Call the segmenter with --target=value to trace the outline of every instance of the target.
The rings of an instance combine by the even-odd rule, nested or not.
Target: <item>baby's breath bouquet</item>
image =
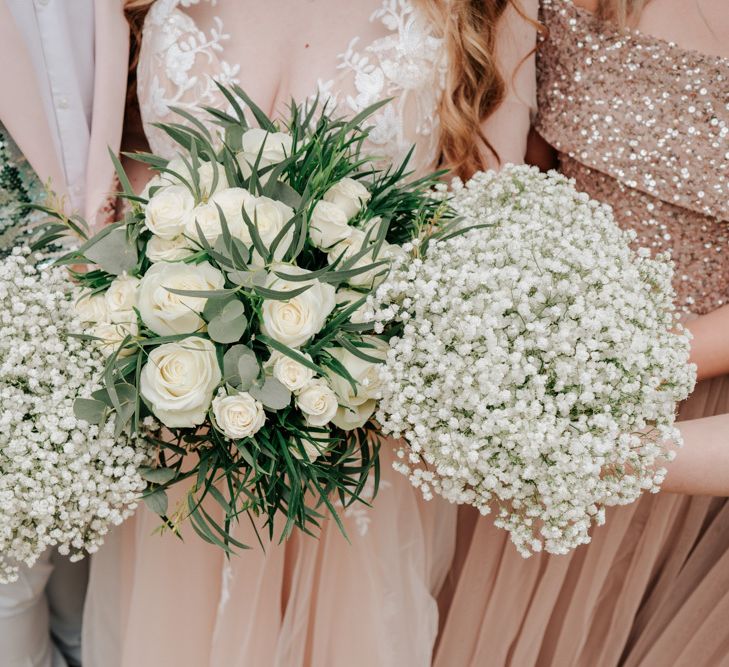
[[[104,366],[103,354],[73,335],[82,331],[82,324],[75,311],[73,290],[65,268],[52,267],[25,247],[16,247],[0,263],[0,582],[15,581],[20,563],[32,566],[45,550],[55,546],[74,560],[97,550],[111,526],[119,524],[133,512],[145,484],[139,471],[150,460],[149,452],[129,434],[116,432],[114,420],[92,426],[74,416],[74,401],[100,391],[100,376]]]
[[[378,393],[378,366],[386,353],[386,341],[362,315],[362,306],[406,241],[441,213],[442,201],[431,193],[437,174],[418,180],[409,177],[405,165],[383,167],[362,149],[371,108],[351,119],[335,118],[315,102],[292,106],[285,123],[271,121],[240,88],[220,88],[230,104],[230,113],[208,108],[210,125],[180,109],[180,122],[162,127],[180,148],[172,161],[150,154],[130,155],[159,171],[139,197],[133,193],[121,165],[117,169],[130,210],[124,219],[109,226],[62,259],[68,265],[89,264],[88,271],[74,273],[78,286],[78,309],[91,342],[107,355],[100,391],[76,401],[76,415],[101,426],[114,414],[118,428],[139,435],[157,448],[157,463],[141,470],[149,485],[144,499],[173,530],[186,518],[202,538],[227,550],[242,546],[231,537],[231,524],[245,514],[262,517],[273,535],[275,518],[284,518],[283,537],[295,527],[313,533],[327,509],[336,517],[333,504],[356,502],[370,472],[376,477],[378,438],[371,421]],[[168,507],[167,488],[184,481],[188,492],[183,506]],[[62,221],[47,228],[48,239],[61,233]]]
[[[523,556],[542,549],[560,554],[589,541],[590,524],[604,522],[605,506],[634,502],[643,491],[657,491],[665,473],[660,462],[675,455],[663,443],[681,440],[674,426],[676,403],[690,394],[696,370],[688,364],[689,342],[672,305],[672,267],[667,258],[629,248],[634,236],[617,228],[610,208],[577,192],[572,182],[554,172],[544,175],[534,168],[511,166],[498,173],[479,173],[465,185],[457,182],[451,204],[463,221],[464,233],[439,241],[408,244],[412,259],[398,259],[389,277],[378,287],[366,318],[379,321],[378,332],[399,323],[381,374],[382,397],[377,417],[385,431],[405,439],[397,466],[429,498],[434,492],[453,502],[471,504],[485,514],[496,506],[496,524],[506,530]]]

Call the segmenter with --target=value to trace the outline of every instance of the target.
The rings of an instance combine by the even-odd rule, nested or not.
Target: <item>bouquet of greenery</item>
[[[364,154],[367,118],[380,104],[350,119],[335,118],[315,102],[292,106],[283,126],[269,119],[240,88],[221,88],[230,104],[231,114],[210,108],[210,126],[180,109],[181,122],[161,126],[179,146],[179,155],[170,161],[151,154],[129,155],[159,171],[140,196],[134,193],[119,161],[115,162],[129,210],[124,219],[104,228],[60,260],[65,266],[91,265],[86,271],[70,271],[78,285],[77,311],[88,328],[84,335],[107,353],[101,389],[74,403],[77,418],[103,425],[114,415],[117,434],[132,432],[157,448],[156,464],[141,471],[148,484],[144,499],[173,530],[187,517],[200,537],[228,550],[243,546],[231,537],[230,525],[243,514],[262,516],[272,536],[276,516],[285,518],[282,539],[295,527],[313,533],[328,509],[336,519],[335,500],[345,506],[357,500],[369,474],[378,479],[378,437],[371,421],[379,394],[377,365],[387,353],[387,331],[374,336],[374,323],[362,320],[363,305],[405,243],[449,213],[433,189],[440,173],[416,180],[408,178],[407,165],[380,167],[374,156]],[[168,509],[167,488],[188,479],[186,505]],[[67,221],[59,219],[48,226],[41,244],[62,234]],[[214,520],[208,503],[216,503],[223,509],[223,521]],[[250,126],[244,107],[255,119],[257,127]]]

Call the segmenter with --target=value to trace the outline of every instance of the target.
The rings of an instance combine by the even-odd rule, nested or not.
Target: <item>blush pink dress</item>
[[[439,618],[436,598],[452,562],[456,538],[456,507],[439,500],[424,502],[406,479],[392,470],[392,447],[383,446],[381,487],[372,507],[354,506],[340,512],[350,541],[345,540],[332,521],[326,523],[318,540],[297,533],[285,544],[268,543],[261,549],[247,520],[238,526],[236,537],[253,548],[226,561],[221,551],[201,541],[191,530],[183,531],[184,542],[169,534],[154,534],[160,519],[143,508],[111,538],[93,562],[85,625],[84,667],[425,667],[431,664]],[[389,159],[399,159],[415,143],[414,167],[421,173],[436,167],[439,126],[437,111],[448,65],[444,43],[437,27],[410,0],[360,0],[355,3],[305,3],[288,0],[156,0],[146,17],[138,71],[138,94],[145,133],[153,152],[172,158],[176,149],[154,123],[175,120],[168,107],[227,106],[213,82],[238,82],[267,112],[283,111],[291,97],[301,101],[318,92],[346,115],[384,98],[394,99],[374,116],[369,149]],[[510,9],[499,26],[498,54],[510,86],[506,101],[484,128],[503,161],[522,161],[534,98],[534,26]],[[536,0],[523,5],[536,18]],[[171,507],[181,497],[170,497]]]
[[[593,531],[592,542],[565,556],[536,555],[526,561],[517,556],[503,531],[496,530],[488,519],[477,521],[470,547],[451,573],[453,597],[435,659],[436,666],[591,667],[718,667],[729,664],[729,505],[724,498],[696,497],[660,493],[609,511],[605,525]],[[623,30],[599,20],[566,0],[542,0],[540,17],[548,32],[538,46],[538,114],[535,128],[559,152],[560,168],[585,192],[612,205],[620,225],[638,231],[638,244],[656,251],[671,250],[676,268],[677,305],[686,313],[703,314],[729,301],[729,60],[687,50],[643,32]],[[701,382],[679,411],[684,420],[729,412],[729,377]],[[647,5],[660,14],[660,0]]]

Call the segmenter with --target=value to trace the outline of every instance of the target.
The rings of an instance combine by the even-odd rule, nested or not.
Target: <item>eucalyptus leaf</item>
[[[266,378],[262,386],[253,386],[249,389],[249,393],[263,404],[267,408],[274,410],[282,409],[289,405],[291,398],[291,392],[282,384],[274,378]]]
[[[91,424],[103,424],[106,415],[108,407],[106,403],[95,399],[77,398],[74,402],[73,408],[75,417]]]
[[[126,231],[122,226],[115,229],[92,244],[84,252],[85,257],[99,266],[105,271],[113,275],[119,275],[125,272],[130,272],[137,266],[138,256],[136,247],[128,241]]]
[[[221,343],[233,343],[239,341],[245,332],[248,322],[244,312],[244,305],[236,299],[228,302],[220,312],[208,323],[208,333],[212,340]]]
[[[149,495],[144,495],[143,499],[148,508],[153,512],[163,517],[167,513],[168,505],[168,498],[166,492],[162,489],[157,489]]]
[[[256,356],[252,349],[244,345],[232,345],[226,352],[223,359],[223,365],[224,381],[236,387],[241,384],[241,379],[239,371],[239,361],[243,358],[247,358],[255,364],[256,368],[256,378],[258,373],[258,365]]]
[[[237,362],[237,369],[239,384],[240,391],[248,391],[254,384],[260,373],[260,368],[255,355],[242,355]]]

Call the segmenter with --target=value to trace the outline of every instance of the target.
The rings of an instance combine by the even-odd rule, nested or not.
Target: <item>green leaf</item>
[[[241,271],[231,271],[226,274],[229,280],[243,287],[252,288],[255,286],[264,286],[268,279],[268,274],[265,270],[259,269],[261,270]]]
[[[305,292],[312,287],[312,283],[299,288],[287,291],[275,290],[260,286],[255,286],[255,292],[265,299],[287,301]]]
[[[247,366],[251,366],[251,361],[256,367],[254,381],[257,377],[259,372],[257,359],[253,350],[245,345],[232,345],[225,353],[223,360],[223,367],[224,381],[236,387],[240,386],[241,382],[241,378],[239,370],[239,361],[244,358],[248,359]]]
[[[149,509],[156,514],[163,516],[167,513],[168,505],[168,498],[166,492],[162,489],[158,488],[151,493],[143,496],[143,500]]]
[[[276,340],[262,334],[258,334],[257,339],[277,351],[318,373],[320,375],[325,375],[326,373],[321,367],[314,363],[297,351]]]
[[[162,485],[166,484],[174,479],[177,473],[173,468],[154,468],[143,466],[138,469],[140,474],[143,479],[149,482]]]
[[[75,417],[91,424],[102,424],[105,420],[108,408],[107,403],[94,399],[76,398],[73,407]]]
[[[115,406],[116,411],[115,434],[118,437],[121,433],[134,414],[136,410],[138,394],[136,387],[127,383],[117,383],[115,387],[117,402]],[[113,397],[109,396],[113,401]]]
[[[178,295],[209,299],[213,299],[227,297],[237,293],[239,290],[234,288],[230,289],[200,290],[185,290],[165,287],[166,290],[170,292]]]
[[[262,386],[252,386],[249,391],[251,395],[262,403],[266,407],[272,410],[277,410],[282,409],[290,404],[291,396],[291,392],[275,378],[267,378]]]
[[[125,194],[134,195],[136,194],[118,157],[111,147],[108,147],[108,151],[121,185]]]
[[[243,303],[236,299],[227,303],[219,314],[214,317],[208,324],[208,334],[213,341],[221,343],[233,343],[239,341],[244,334],[246,330],[248,322],[244,313],[245,309]]]
[[[286,183],[280,181],[276,181],[271,185],[269,197],[282,202],[295,210],[299,210],[302,201],[302,197],[296,190]]]
[[[242,391],[248,391],[254,385],[260,374],[260,367],[257,358],[253,355],[242,355],[237,362],[237,371],[239,382],[239,389]]]
[[[113,275],[119,275],[125,272],[132,272],[136,266],[138,261],[137,248],[128,241],[125,227],[119,227],[104,236],[93,242],[83,253],[87,259],[97,264],[104,270]]]

